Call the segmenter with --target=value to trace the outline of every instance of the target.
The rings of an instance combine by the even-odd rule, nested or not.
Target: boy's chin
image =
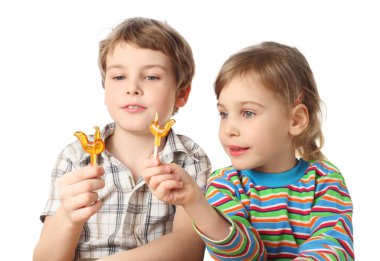
[[[143,134],[150,133],[149,130],[149,124],[141,124],[141,126],[139,125],[133,125],[130,123],[126,123],[124,124],[119,124],[119,127],[125,132],[127,132],[133,134]]]

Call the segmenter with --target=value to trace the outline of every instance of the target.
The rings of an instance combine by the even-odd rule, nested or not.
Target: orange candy
[[[86,134],[80,131],[75,132],[74,134],[79,140],[81,144],[83,149],[85,152],[90,154],[90,160],[92,165],[95,166],[97,165],[97,155],[101,154],[105,149],[105,144],[101,137],[101,133],[99,127],[95,126],[94,128],[95,128],[94,140],[90,142],[88,139]]]
[[[159,145],[160,147],[160,142],[161,138],[165,137],[169,132],[172,126],[175,122],[175,120],[173,119],[171,119],[165,123],[164,128],[161,128],[158,123],[158,113],[156,112],[155,118],[153,122],[150,125],[150,131],[155,137],[154,146],[155,144],[154,157],[157,157],[157,152]]]

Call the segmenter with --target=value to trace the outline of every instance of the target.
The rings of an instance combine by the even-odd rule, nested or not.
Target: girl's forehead
[[[237,76],[233,77],[230,81],[225,84],[221,90],[221,94],[224,93],[229,93],[240,92],[240,93],[249,95],[251,94],[265,92],[271,92],[270,89],[265,86],[262,81],[258,80],[259,79],[252,77],[248,77],[243,75],[241,76]]]
[[[261,81],[255,78],[247,77],[235,77],[228,82],[221,90],[218,101],[218,104],[226,104],[231,102],[238,103],[242,104],[250,102],[260,104],[265,104],[269,105],[273,103],[284,105],[283,100],[280,94],[273,91],[269,88]]]

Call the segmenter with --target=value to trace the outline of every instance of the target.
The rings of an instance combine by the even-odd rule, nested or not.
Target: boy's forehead
[[[138,47],[138,46],[125,42],[121,42],[123,43],[116,44],[112,50],[110,50],[107,56],[107,68],[116,64],[120,66],[121,65],[133,64],[137,66],[142,65],[151,67],[156,66],[168,69],[173,69],[173,64],[170,57],[165,54],[161,51]]]
[[[159,54],[166,57],[170,59],[169,55],[165,54],[164,51],[158,49],[154,49],[138,45],[139,44],[127,41],[125,41],[121,40],[116,42],[111,46],[110,47],[110,51],[109,49],[108,55],[113,55],[115,51],[126,50],[132,50],[144,52],[149,52]]]

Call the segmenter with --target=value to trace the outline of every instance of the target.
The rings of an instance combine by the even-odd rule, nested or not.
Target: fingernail
[[[103,167],[99,166],[97,167],[98,169],[98,173],[99,171],[101,175],[104,175],[105,171]]]

